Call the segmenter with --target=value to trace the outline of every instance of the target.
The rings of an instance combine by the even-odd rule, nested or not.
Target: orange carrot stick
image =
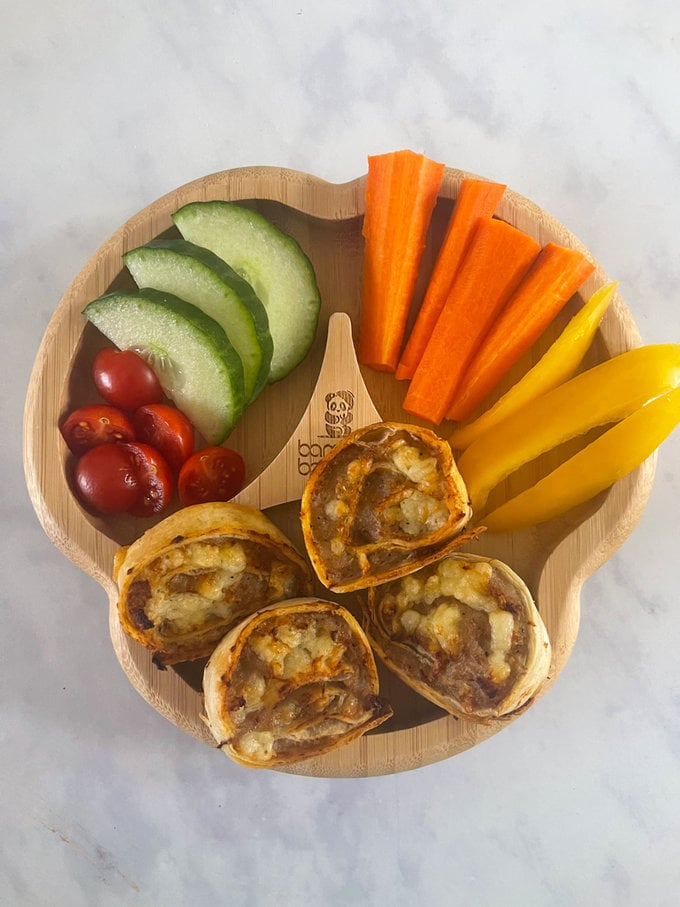
[[[406,411],[437,424],[443,419],[455,397],[456,391],[468,365],[487,332],[528,271],[540,251],[540,244],[526,233],[502,221],[487,217],[478,220],[468,249],[409,386],[403,405]]]
[[[479,218],[492,216],[506,188],[504,184],[473,178],[465,178],[462,183],[442,246],[434,266],[423,301],[396,370],[396,379],[412,378],[423,354],[452,285]]]
[[[394,371],[397,366],[428,228],[443,176],[444,165],[407,150],[369,157],[366,190],[366,208],[363,230],[365,241],[362,301],[359,329],[358,358],[361,363],[379,370]]]
[[[528,273],[486,336],[472,360],[454,401],[448,410],[447,418],[459,421],[466,420],[516,362],[535,342],[571,297],[594,270],[594,266],[580,251],[548,243],[542,250]]]

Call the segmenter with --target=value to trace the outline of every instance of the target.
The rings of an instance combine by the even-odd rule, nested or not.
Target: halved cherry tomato
[[[158,449],[176,473],[194,450],[194,429],[191,423],[181,411],[167,404],[157,403],[140,407],[134,413],[133,424],[137,440],[150,445]]]
[[[234,497],[243,487],[245,476],[245,465],[242,457],[235,451],[228,448],[216,446],[203,448],[189,457],[181,468],[178,481],[178,489],[180,500],[184,506],[211,501],[227,501]]]
[[[173,475],[169,465],[161,453],[150,445],[135,442],[120,445],[130,456],[139,487],[139,493],[136,501],[128,508],[128,512],[134,516],[147,517],[160,513],[168,504],[172,496],[174,485]]]
[[[102,397],[110,403],[123,409],[132,411],[145,404],[161,402],[165,397],[157,376],[147,362],[132,350],[123,350],[107,347],[98,352],[93,362],[92,372],[95,385]]]
[[[78,456],[99,445],[122,441],[127,442],[134,439],[133,425],[126,415],[117,408],[103,404],[94,404],[80,407],[70,413],[60,428],[63,437],[72,453]]]
[[[139,499],[141,492],[136,468],[132,457],[124,444],[102,444],[86,451],[75,465],[74,478],[78,496],[87,507],[102,513],[121,513],[129,510]]]

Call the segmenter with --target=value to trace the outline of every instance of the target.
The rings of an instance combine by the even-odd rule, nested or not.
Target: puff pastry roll
[[[506,565],[497,560],[459,553],[450,555],[415,573],[369,591],[366,631],[377,653],[389,668],[415,690],[453,715],[479,721],[486,721],[508,715],[528,703],[546,679],[551,662],[551,650],[547,631],[524,581]]]
[[[415,570],[462,543],[457,537],[470,518],[471,512],[466,488],[455,464],[450,445],[430,430],[407,424],[385,422],[374,424],[350,434],[327,453],[311,474],[304,491],[301,504],[301,521],[306,548],[312,564],[321,582],[329,589],[344,592],[365,588]]]
[[[274,602],[311,593],[313,575],[309,566],[285,535],[259,510],[234,503],[206,503],[187,507],[171,515],[147,531],[131,545],[118,551],[115,559],[114,578],[119,587],[118,615],[124,631],[154,653],[154,662],[161,666],[208,656],[227,631],[245,616]]]
[[[218,745],[237,763],[254,768],[274,768],[322,754],[351,741],[385,721],[393,712],[388,703],[378,695],[378,676],[374,657],[364,631],[350,612],[337,604],[308,597],[275,604],[242,621],[220,642],[205,667],[203,683],[206,721]]]

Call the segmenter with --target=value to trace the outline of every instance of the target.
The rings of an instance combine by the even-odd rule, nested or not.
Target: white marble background
[[[1,478],[0,776],[3,828],[0,850],[0,905],[437,905],[674,905],[680,901],[680,717],[678,524],[680,432],[663,445],[650,504],[631,539],[584,588],[581,632],[572,658],[550,694],[513,726],[470,752],[414,772],[376,779],[318,780],[242,770],[173,727],[142,701],[123,676],[108,641],[104,593],[52,547],[36,521],[23,482],[20,433],[25,388],[40,339],[59,298],[94,249],[130,215],[171,188],[208,172],[248,164],[285,165],[340,183],[365,172],[367,154],[407,146],[453,165],[502,181],[550,211],[584,241],[619,284],[646,342],[680,341],[680,248],[676,221],[680,188],[680,8],[675,0],[578,0],[570,3],[365,0],[361,3],[272,0],[138,0],[134,3],[29,0],[3,4],[0,32],[0,132]]]

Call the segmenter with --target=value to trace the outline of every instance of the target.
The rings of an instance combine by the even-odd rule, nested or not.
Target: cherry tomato
[[[241,455],[232,449],[217,447],[207,447],[196,452],[186,460],[179,473],[178,488],[180,500],[184,506],[211,501],[228,501],[242,489],[245,478],[245,465]]]
[[[167,404],[157,403],[144,406],[137,409],[133,417],[133,422],[136,439],[158,449],[176,473],[194,450],[194,430],[192,424],[183,413],[176,408]]]
[[[120,513],[126,511],[135,504],[140,496],[139,481],[132,457],[124,444],[101,444],[85,452],[76,463],[74,477],[78,496],[87,507],[102,513]]]
[[[120,445],[127,452],[131,459],[138,484],[139,493],[135,502],[128,508],[128,512],[134,516],[147,517],[160,513],[167,506],[173,493],[174,483],[172,472],[169,465],[161,453],[150,445],[134,442]]]
[[[143,358],[131,350],[120,350],[113,348],[104,348],[97,353],[93,362],[92,372],[95,385],[102,397],[110,403],[123,409],[132,411],[145,404],[160,402],[164,399],[164,394],[158,378],[153,370]]]
[[[71,452],[78,457],[95,446],[121,441],[126,442],[134,439],[134,430],[131,422],[125,414],[115,407],[103,404],[84,405],[73,411],[62,424],[60,430]]]

